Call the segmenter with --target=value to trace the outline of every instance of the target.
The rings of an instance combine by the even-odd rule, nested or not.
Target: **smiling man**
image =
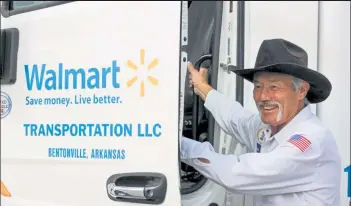
[[[235,193],[254,195],[254,206],[295,206],[299,205],[328,206],[340,206],[340,158],[335,139],[332,133],[322,125],[318,118],[311,112],[310,103],[319,103],[327,99],[331,91],[331,84],[325,76],[307,67],[307,53],[300,47],[288,41],[281,39],[264,40],[259,50],[254,68],[241,70],[232,69],[233,72],[254,84],[253,97],[259,111],[259,115],[248,112],[238,103],[230,100],[210,86],[202,75],[205,70],[198,71],[189,63],[188,70],[190,74],[190,86],[194,87],[194,91],[205,101],[205,107],[210,111],[221,128],[227,133],[249,148],[250,152],[239,156],[216,153],[213,147],[207,142],[202,143],[183,137],[181,143],[181,160],[195,168],[206,177]]]

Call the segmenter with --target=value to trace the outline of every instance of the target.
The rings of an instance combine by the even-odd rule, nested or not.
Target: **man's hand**
[[[208,70],[205,68],[200,68],[200,70],[198,71],[196,70],[192,64],[193,63],[188,62],[189,81],[189,85],[190,87],[194,87],[195,93],[198,94],[198,86],[201,84],[208,84],[206,78],[207,80],[207,76]]]
[[[200,68],[200,71],[197,71],[192,64],[193,63],[188,62],[189,82],[189,86],[194,88],[194,92],[198,95],[205,101],[207,95],[212,89],[212,88],[208,83],[206,79],[207,79],[207,76],[208,70],[204,68]]]

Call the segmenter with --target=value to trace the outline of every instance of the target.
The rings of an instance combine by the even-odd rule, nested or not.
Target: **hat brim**
[[[232,68],[231,69],[229,65],[229,70],[233,72],[239,76],[253,83],[254,74],[257,72],[271,72],[288,74],[301,79],[309,83],[310,84],[310,88],[306,96],[310,103],[318,103],[322,102],[328,98],[331,92],[332,86],[329,80],[322,74],[318,72],[308,68],[295,64],[291,64],[287,63],[285,64],[279,63],[281,64],[275,64],[262,67],[243,69]]]

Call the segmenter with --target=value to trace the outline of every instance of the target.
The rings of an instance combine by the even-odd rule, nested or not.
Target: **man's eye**
[[[272,90],[276,90],[280,88],[279,87],[275,85],[271,85],[270,87]]]

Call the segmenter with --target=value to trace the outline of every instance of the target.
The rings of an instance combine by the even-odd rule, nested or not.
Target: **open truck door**
[[[187,40],[183,38],[182,27],[182,2],[81,2],[31,1],[27,2],[13,1],[3,1],[1,23],[1,72],[1,205],[23,205],[49,206],[53,205],[120,206],[156,204],[161,205],[180,205],[179,140],[180,68],[186,69],[186,55],[180,51],[183,43]]]

